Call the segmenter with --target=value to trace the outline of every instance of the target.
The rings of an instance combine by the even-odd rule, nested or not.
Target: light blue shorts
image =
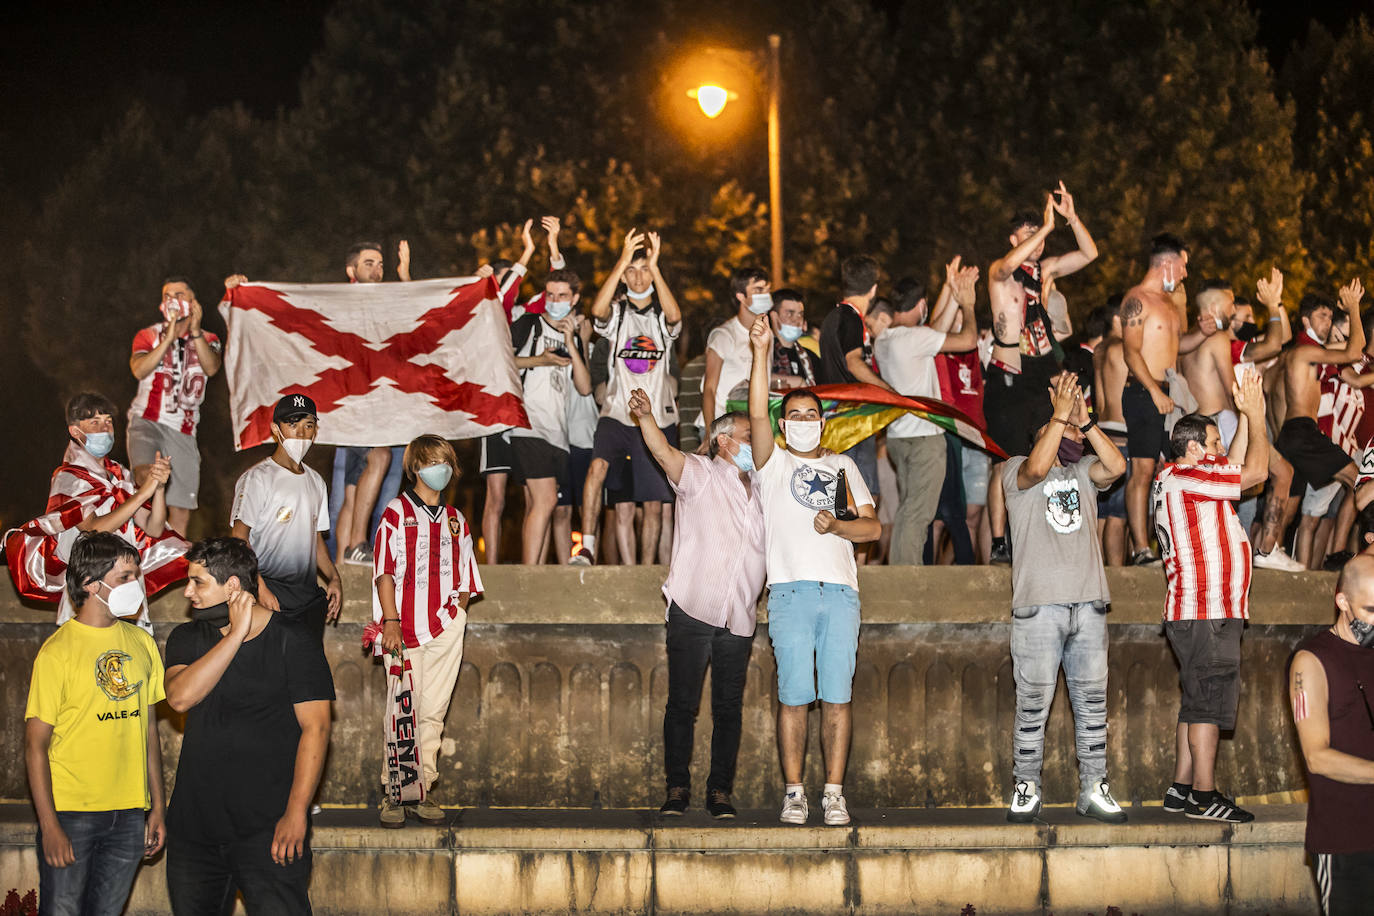
[[[859,593],[849,586],[813,581],[794,581],[770,586],[768,603],[768,628],[777,670],[779,703],[790,706],[806,706],[818,698],[827,703],[841,704],[850,702],[855,669],[860,621]]]

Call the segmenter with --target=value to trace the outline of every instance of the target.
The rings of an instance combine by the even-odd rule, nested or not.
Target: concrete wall
[[[436,793],[445,806],[631,806],[657,805],[662,793],[661,717],[666,693],[660,568],[530,568],[502,566],[482,570],[489,596],[471,607],[464,666],[449,714]],[[1008,642],[1009,575],[1004,568],[943,567],[931,569],[878,568],[860,573],[864,618],[855,688],[855,734],[846,787],[852,806],[1003,805],[1008,794],[1013,691]],[[1240,796],[1270,796],[1304,789],[1284,692],[1284,666],[1294,644],[1331,619],[1332,574],[1291,575],[1258,570],[1252,591],[1253,619],[1245,637],[1240,721],[1233,739],[1223,743],[1218,769],[1222,787]],[[1108,742],[1112,787],[1121,800],[1156,800],[1171,778],[1177,671],[1159,627],[1164,577],[1158,569],[1109,570],[1113,594]],[[380,760],[379,731],[384,682],[380,669],[358,646],[371,607],[364,570],[345,566],[346,603],[342,623],[325,637],[338,693],[334,738],[320,797],[324,805],[374,805]],[[742,807],[773,808],[782,790],[774,743],[775,686],[772,656],[764,624],[755,639],[735,800]],[[0,602],[0,696],[10,710],[22,710],[32,657],[52,628],[52,610],[20,606],[12,594]],[[1047,735],[1046,800],[1070,802],[1076,789],[1071,719],[1061,683]],[[14,714],[0,725],[0,758],[13,763],[0,774],[0,799],[27,798],[22,761],[22,715]],[[153,603],[159,640],[187,615],[184,598],[172,593]],[[708,693],[699,720],[695,773],[700,793],[708,761],[710,716]],[[181,721],[169,711],[161,725],[169,771],[178,756]],[[814,715],[806,781],[816,787],[822,782]]]

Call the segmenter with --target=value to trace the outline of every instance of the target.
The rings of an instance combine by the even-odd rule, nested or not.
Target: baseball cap
[[[286,394],[276,404],[273,411],[272,422],[290,421],[306,416],[318,417],[315,403],[309,396],[302,394]]]

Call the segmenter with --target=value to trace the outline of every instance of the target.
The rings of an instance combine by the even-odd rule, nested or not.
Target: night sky
[[[295,103],[299,75],[321,43],[323,18],[332,0],[294,0],[289,4],[258,0],[200,0],[191,4],[152,0],[142,3],[77,3],[25,3],[8,14],[0,66],[0,85],[4,86],[5,116],[0,126],[0,179],[22,204],[34,205],[99,136],[131,99],[141,97],[160,109],[196,114],[238,101],[262,117]],[[1260,40],[1277,69],[1288,49],[1306,33],[1308,20],[1314,18],[1338,35],[1348,21],[1361,14],[1374,17],[1374,0],[1307,0],[1249,0],[1259,15]],[[882,7],[894,11],[901,0],[875,0]]]

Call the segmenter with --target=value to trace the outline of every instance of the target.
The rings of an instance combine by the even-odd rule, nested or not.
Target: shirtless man
[[[1234,367],[1242,363],[1260,364],[1276,356],[1292,336],[1288,316],[1282,304],[1283,274],[1274,267],[1268,280],[1261,278],[1257,284],[1257,298],[1269,313],[1268,331],[1262,334],[1253,321],[1253,308],[1236,300],[1231,285],[1219,280],[1206,280],[1197,298],[1200,313],[1214,319],[1222,332],[1207,338],[1196,351],[1181,356],[1180,364],[1198,404],[1197,412],[1212,418],[1217,424],[1225,445],[1229,446],[1238,419],[1231,397],[1231,389],[1235,381]],[[1268,501],[1273,512],[1266,512],[1256,544],[1255,566],[1295,572],[1304,568],[1277,545],[1280,534],[1279,524],[1286,497]],[[1275,449],[1270,449],[1269,481],[1270,493],[1286,494],[1291,483],[1292,467]]]
[[[1329,301],[1317,296],[1305,296],[1299,310],[1302,329],[1297,344],[1287,356],[1284,375],[1285,415],[1275,446],[1293,466],[1294,472],[1280,530],[1286,530],[1300,506],[1307,484],[1317,490],[1335,480],[1353,494],[1357,476],[1356,464],[1345,451],[1320,430],[1317,420],[1324,380],[1340,373],[1336,367],[1349,365],[1360,359],[1366,343],[1364,325],[1358,311],[1364,288],[1357,277],[1340,290],[1339,298],[1350,317],[1350,335],[1343,348],[1326,346],[1332,329],[1334,310]],[[1282,494],[1273,494],[1277,503]]]
[[[1076,214],[1073,199],[1061,180],[1058,189],[1048,195],[1041,220],[1031,213],[1016,214],[1010,222],[1012,250],[991,265],[989,287],[994,326],[994,348],[986,373],[985,404],[989,436],[1011,456],[1027,455],[1033,433],[1050,420],[1051,409],[1045,394],[1051,377],[1057,374],[1062,357],[1053,330],[1053,322],[1042,299],[1055,280],[1078,271],[1096,259],[1098,250],[1090,234]],[[990,562],[1004,564],[1011,562],[1006,535],[1006,517],[999,462],[989,475],[988,502],[992,541]],[[1059,212],[1073,232],[1079,248],[1069,253],[1041,259],[1046,240],[1055,227],[1054,214]]]
[[[1165,419],[1175,406],[1166,389],[1166,373],[1176,367],[1178,353],[1195,350],[1205,336],[1216,329],[1210,321],[1200,322],[1200,329],[1183,338],[1186,316],[1186,300],[1182,296],[1182,283],[1187,275],[1188,249],[1182,240],[1172,234],[1161,234],[1152,240],[1148,269],[1141,283],[1126,293],[1120,312],[1123,341],[1123,355],[1129,375],[1122,394],[1122,411],[1126,424],[1131,468],[1126,491],[1128,523],[1135,551],[1131,559],[1132,565],[1152,565],[1161,562],[1149,546],[1150,524],[1149,495],[1156,464],[1165,446]]]
[[[1093,351],[1094,378],[1093,391],[1096,417],[1099,425],[1125,457],[1129,459],[1125,421],[1121,405],[1122,392],[1127,378],[1127,370],[1124,359],[1120,313],[1123,296],[1115,293],[1106,303],[1107,328],[1102,340]],[[1105,566],[1122,566],[1125,562],[1126,538],[1125,478],[1116,481],[1109,489],[1098,494],[1098,516]]]

